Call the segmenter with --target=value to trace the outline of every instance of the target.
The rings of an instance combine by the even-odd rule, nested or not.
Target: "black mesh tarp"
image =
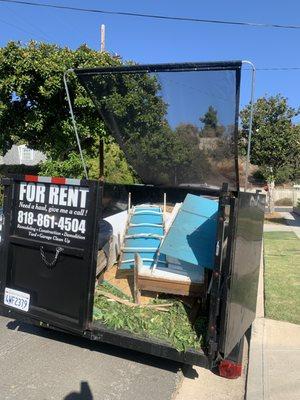
[[[222,184],[227,182],[232,190],[238,189],[237,149],[237,129],[241,62],[229,62],[225,63],[209,63],[136,66],[75,70],[80,81],[84,86],[98,109],[110,132],[124,152],[128,162],[134,170],[142,183],[173,187],[207,187],[220,188]]]

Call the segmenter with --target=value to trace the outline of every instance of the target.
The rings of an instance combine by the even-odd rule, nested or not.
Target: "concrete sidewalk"
[[[246,400],[295,400],[300,398],[300,326],[286,322],[272,320],[264,318],[264,295],[263,272],[263,261],[261,265],[257,310],[257,317],[252,326],[252,333],[249,357],[247,383]],[[294,231],[300,238],[300,218],[294,214],[284,215],[287,220],[288,225],[272,224],[265,224],[264,231]]]
[[[232,380],[223,378],[206,369],[197,367],[193,367],[194,377],[189,378],[185,377],[182,382],[182,384],[174,400],[244,400],[245,392],[245,385],[247,370],[247,362],[246,358],[247,354],[247,349],[244,350],[245,359],[243,363],[244,367],[242,377]]]
[[[286,225],[275,223],[265,223],[264,226],[264,230],[265,232],[274,231],[293,231],[300,239],[300,215],[297,214],[293,212],[280,212],[281,216],[286,220]]]
[[[253,325],[249,363],[246,400],[298,400],[300,396],[300,326],[285,322],[272,320],[264,318],[257,318]]]

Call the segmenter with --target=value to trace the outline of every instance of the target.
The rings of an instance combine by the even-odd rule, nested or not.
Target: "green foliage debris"
[[[124,330],[143,336],[164,341],[175,347],[179,351],[185,351],[189,349],[199,350],[203,342],[206,329],[206,318],[199,316],[194,325],[190,324],[189,315],[190,310],[180,301],[173,298],[161,299],[156,299],[151,302],[155,304],[168,303],[174,303],[167,311],[158,311],[150,308],[142,307],[129,307],[111,300],[101,295],[96,295],[94,302],[94,320],[103,322],[107,327],[117,330],[117,329]],[[128,297],[123,295],[117,290],[109,285],[104,283],[100,288],[110,293],[126,299]]]

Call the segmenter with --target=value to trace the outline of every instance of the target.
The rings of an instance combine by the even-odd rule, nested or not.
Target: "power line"
[[[14,23],[8,22],[4,20],[0,19],[0,23],[2,23],[12,27],[24,33],[32,35],[36,35],[34,33],[16,25]],[[38,35],[41,39],[45,39],[43,38],[39,35]]]
[[[264,67],[260,68],[255,68],[257,72],[258,71],[292,71],[296,71],[300,70],[300,67]],[[252,68],[243,68],[243,71],[252,71]]]
[[[255,70],[260,71],[287,71],[296,70],[300,70],[300,67],[271,67],[267,68],[258,68]]]
[[[35,30],[40,32],[39,33],[38,36],[41,37],[42,37],[47,40],[53,41],[54,40],[53,36],[52,38],[46,33],[41,29],[33,23],[27,20],[23,17],[24,18],[20,18],[18,14],[14,11],[12,11],[11,7],[7,5],[6,7],[5,5],[6,10],[13,14],[14,19],[15,18],[20,22],[28,25]],[[31,32],[30,34],[34,35],[36,35]]]
[[[239,26],[252,27],[268,28],[291,29],[300,29],[300,25],[290,25],[276,24],[262,23],[239,21],[218,20],[210,19],[205,19],[186,17],[181,17],[161,15],[136,13],[130,12],[113,11],[97,9],[84,8],[69,6],[59,5],[48,3],[39,3],[26,1],[10,0],[0,0],[1,2],[18,4],[19,5],[26,5],[30,6],[51,8],[65,10],[82,12],[91,13],[96,13],[112,15],[124,16],[154,19],[166,20],[181,21],[203,23],[214,24],[218,24]]]

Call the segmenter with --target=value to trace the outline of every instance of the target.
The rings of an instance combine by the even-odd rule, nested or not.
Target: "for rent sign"
[[[98,247],[98,236],[101,207],[102,189],[99,182],[94,181],[24,175],[13,175],[2,180],[4,188],[4,220],[0,250],[0,311],[2,304],[15,312],[21,312],[33,317],[35,320],[81,332],[88,327],[93,305],[90,290],[94,288]]]
[[[60,245],[66,245],[72,247],[81,247],[86,239],[88,210],[90,204],[89,187],[80,187],[80,181],[74,180],[69,180],[73,183],[68,185],[68,180],[65,180],[65,184],[54,184],[55,180],[52,182],[44,182],[42,178],[41,181],[21,181],[15,185],[15,191],[16,211],[14,214],[14,235],[21,237],[50,243]]]

